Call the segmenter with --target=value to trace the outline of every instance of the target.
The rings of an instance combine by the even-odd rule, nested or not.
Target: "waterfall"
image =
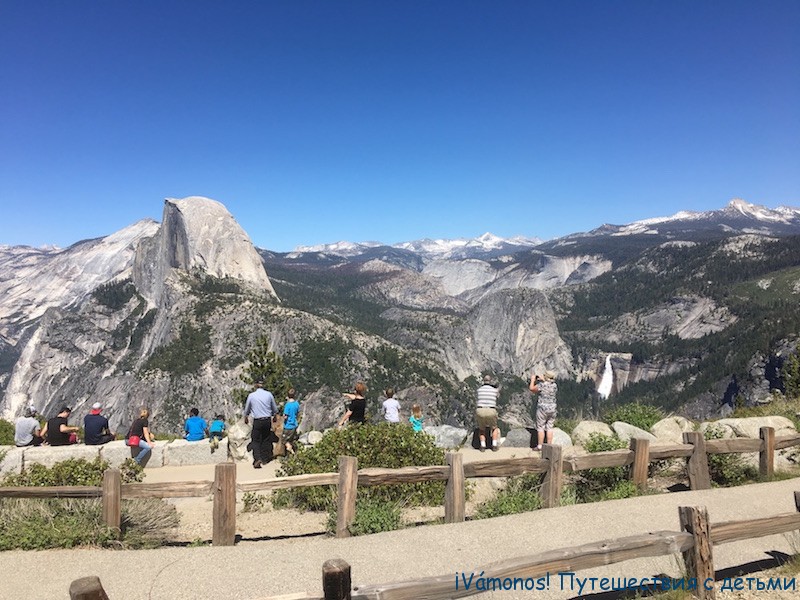
[[[604,370],[598,390],[599,395],[604,399],[608,398],[611,392],[613,384],[613,371],[611,363],[611,356],[610,354],[606,357]]]

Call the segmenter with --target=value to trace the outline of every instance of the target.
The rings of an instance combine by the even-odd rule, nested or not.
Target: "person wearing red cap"
[[[96,402],[92,406],[91,412],[84,417],[84,440],[86,445],[101,445],[114,440],[116,436],[110,431],[109,422],[107,418],[101,414],[102,407],[100,403]]]

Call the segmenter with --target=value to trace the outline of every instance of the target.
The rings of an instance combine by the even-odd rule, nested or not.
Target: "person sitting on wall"
[[[77,443],[77,434],[79,427],[67,425],[68,419],[71,412],[71,408],[66,406],[61,408],[56,417],[49,419],[42,430],[42,436],[50,446],[63,446]]]
[[[205,439],[208,428],[207,422],[203,418],[199,416],[199,410],[195,407],[190,410],[190,416],[186,419],[184,429],[184,436],[187,441],[199,441]]]
[[[42,444],[44,440],[41,434],[41,426],[36,416],[36,411],[33,406],[29,406],[25,411],[24,416],[18,418],[15,423],[15,444],[17,447],[38,446]]]
[[[109,421],[105,416],[101,415],[102,406],[99,402],[95,402],[92,406],[91,412],[84,417],[84,442],[88,445],[100,445],[105,444],[115,439],[116,435],[110,431]]]

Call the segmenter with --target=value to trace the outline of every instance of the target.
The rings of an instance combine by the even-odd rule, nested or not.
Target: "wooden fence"
[[[0,497],[52,498],[59,497],[102,498],[104,523],[119,530],[121,519],[121,500],[128,498],[164,498],[213,496],[213,520],[212,541],[213,545],[234,545],[236,529],[236,493],[328,485],[337,485],[337,514],[336,537],[347,537],[354,519],[358,487],[436,481],[445,481],[445,523],[465,521],[465,481],[469,478],[514,476],[529,473],[542,473],[541,497],[544,508],[558,506],[563,486],[563,474],[596,468],[630,466],[630,477],[641,490],[646,488],[649,462],[674,458],[687,458],[690,488],[694,490],[711,488],[707,455],[711,454],[759,452],[760,474],[766,478],[773,474],[775,450],[800,445],[800,435],[776,437],[772,428],[760,429],[760,439],[735,439],[705,440],[699,432],[684,432],[684,444],[651,447],[647,439],[631,439],[630,449],[618,450],[564,458],[560,445],[544,445],[540,458],[535,456],[464,463],[461,453],[446,454],[446,466],[415,466],[396,469],[376,468],[358,469],[356,457],[340,457],[338,472],[274,478],[256,482],[236,483],[236,465],[230,462],[217,464],[214,481],[121,484],[119,471],[111,469],[105,473],[102,486],[20,487],[0,488]]]
[[[539,554],[496,562],[475,568],[473,572],[492,587],[482,586],[470,578],[469,585],[458,585],[458,572],[454,581],[453,573],[405,581],[352,588],[350,565],[340,559],[326,561],[322,568],[322,597],[301,593],[273,597],[265,600],[437,600],[466,597],[493,590],[508,590],[506,583],[534,581],[562,574],[573,575],[579,571],[646,557],[666,556],[681,552],[686,568],[682,585],[703,600],[713,600],[716,592],[713,547],[721,544],[800,530],[800,514],[796,512],[758,519],[711,524],[705,507],[679,507],[680,531],[659,531],[544,552]],[[88,577],[74,581],[70,588],[70,600],[109,600],[98,577]],[[795,509],[800,512],[800,492],[794,492]],[[647,578],[658,589],[660,578]],[[641,586],[634,585],[634,590],[641,591]],[[563,585],[563,579],[558,578],[559,585]]]

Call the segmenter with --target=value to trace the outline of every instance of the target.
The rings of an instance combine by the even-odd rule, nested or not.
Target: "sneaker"
[[[498,452],[499,450],[499,446],[497,445],[493,445],[492,450],[494,452]]]
[[[480,448],[480,452],[484,452],[486,451],[486,447],[485,446],[481,446]]]
[[[262,462],[258,460],[255,460],[253,464],[254,469],[261,469],[262,467]]]
[[[542,450],[542,446],[537,445],[534,449],[536,451],[540,451]]]

